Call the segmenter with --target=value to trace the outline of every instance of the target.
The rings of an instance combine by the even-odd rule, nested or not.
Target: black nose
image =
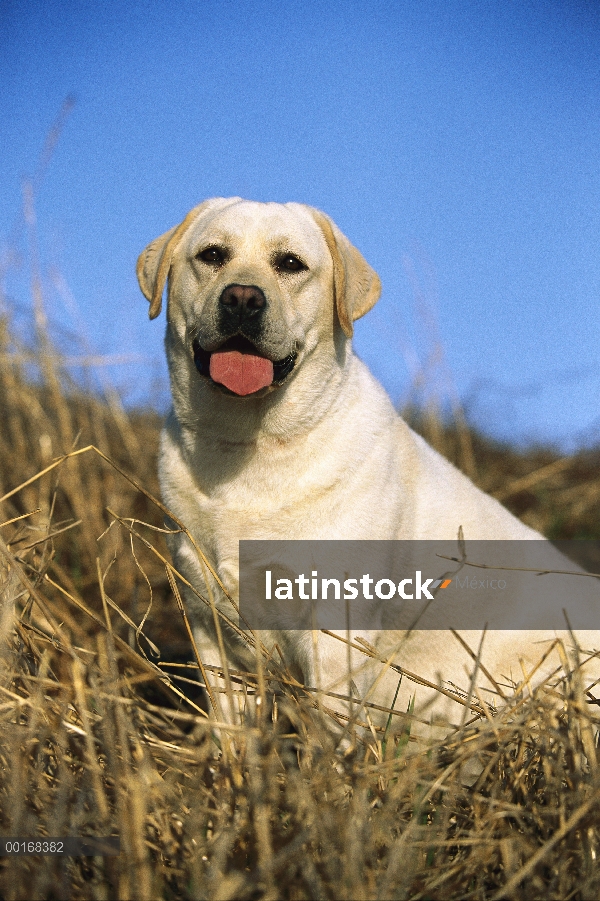
[[[232,284],[226,287],[223,291],[218,302],[231,318],[237,318],[240,323],[244,320],[260,313],[267,305],[266,297],[261,289],[255,286],[249,285]]]

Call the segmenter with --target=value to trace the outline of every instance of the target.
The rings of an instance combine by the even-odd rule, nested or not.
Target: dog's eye
[[[304,263],[297,257],[293,254],[289,253],[285,253],[277,257],[275,264],[276,268],[282,271],[289,272],[295,272],[307,269]]]
[[[209,246],[198,253],[196,257],[206,263],[219,266],[225,262],[226,256],[223,250],[216,246]]]

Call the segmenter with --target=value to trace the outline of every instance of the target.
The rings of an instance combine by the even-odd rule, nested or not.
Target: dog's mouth
[[[238,396],[245,396],[253,394],[272,385],[280,385],[290,374],[294,368],[297,356],[295,351],[280,361],[273,361],[259,353],[255,345],[248,339],[240,334],[229,339],[211,353],[203,349],[197,339],[193,342],[194,362],[199,373],[221,387]]]

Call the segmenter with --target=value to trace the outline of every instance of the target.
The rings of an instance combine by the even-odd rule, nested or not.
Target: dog
[[[161,436],[159,472],[163,502],[192,535],[175,529],[168,539],[175,568],[194,589],[184,586],[185,599],[202,663],[219,666],[221,657],[212,608],[199,597],[214,593],[216,605],[237,623],[239,540],[439,540],[456,542],[459,532],[468,540],[542,539],[437,453],[401,419],[384,390],[352,350],[353,323],[368,312],[378,300],[381,288],[378,275],[328,216],[310,206],[216,198],[201,203],[177,226],[150,243],[138,258],[137,276],[153,320],[160,314],[164,287],[168,285],[166,348],[173,404]],[[446,629],[421,630],[373,630],[361,633],[352,650],[353,687],[362,701],[389,707],[399,674],[388,665],[383,678],[366,665],[362,647],[389,663],[396,651],[403,671],[419,677],[405,679],[397,699],[398,709],[422,710],[417,723],[452,722],[455,686],[468,691],[473,661],[465,645],[477,652],[482,630],[464,632],[462,642]],[[329,634],[304,630],[264,629],[260,632],[264,645],[283,649],[289,671],[307,685],[335,693],[348,684],[348,645]],[[483,647],[487,673],[502,673],[505,680],[519,683],[557,633],[519,627],[519,602],[513,601],[503,622],[486,636]],[[235,629],[224,627],[225,656],[233,667],[256,669],[255,652]],[[196,548],[200,548],[219,580],[210,578]],[[488,690],[497,695],[497,683],[479,673]],[[551,566],[564,568],[565,560],[551,551]],[[584,602],[597,611],[596,586]],[[599,635],[584,636],[598,648]],[[231,605],[218,581],[235,602]]]

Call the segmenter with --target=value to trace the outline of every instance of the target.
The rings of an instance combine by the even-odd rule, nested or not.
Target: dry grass
[[[404,721],[359,741],[346,754],[332,747],[315,716],[314,695],[286,677],[285,664],[277,654],[257,656],[257,674],[231,673],[232,691],[264,696],[265,702],[241,729],[219,725],[215,714],[207,715],[197,681],[197,669],[181,612],[171,591],[162,532],[163,513],[149,495],[157,495],[156,457],[159,422],[153,413],[125,414],[115,396],[99,397],[71,383],[41,321],[31,347],[22,347],[7,316],[0,320],[0,392],[3,399],[3,427],[0,433],[0,730],[0,833],[4,836],[120,835],[122,854],[111,857],[6,856],[0,860],[0,895],[4,898],[181,898],[240,899],[599,898],[600,787],[595,750],[596,708],[567,662],[551,688],[517,693],[506,711],[493,717],[473,704],[471,721],[443,744],[424,749],[412,741]],[[563,460],[547,449],[522,454],[489,443],[463,425],[445,426],[428,414],[411,418],[439,448],[532,525],[555,537],[598,537],[598,451]],[[469,788],[463,777],[475,764],[479,775]],[[92,444],[105,454],[76,451]]]

